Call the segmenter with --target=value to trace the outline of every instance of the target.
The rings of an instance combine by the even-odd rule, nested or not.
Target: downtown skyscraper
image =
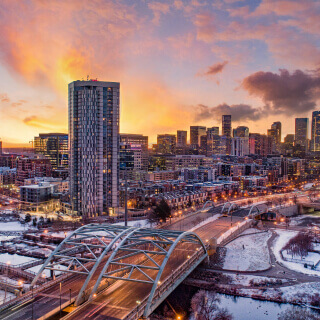
[[[105,213],[112,213],[118,205],[119,158],[119,116],[120,84],[116,82],[106,82],[92,80],[88,81],[75,81],[69,84],[69,132],[70,154],[69,166],[70,188],[70,194],[72,209],[76,214],[88,217],[91,217]]]
[[[309,123],[309,119],[307,118],[296,118],[295,121],[295,145],[299,145],[305,147],[307,146],[308,132]]]
[[[320,111],[315,111],[312,113],[312,117],[311,136],[311,151],[318,152],[316,151],[320,151]]]
[[[231,119],[231,115],[222,115],[222,135],[227,137],[231,137],[232,129]]]

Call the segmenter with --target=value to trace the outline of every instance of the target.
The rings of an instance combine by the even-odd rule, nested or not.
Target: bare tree
[[[209,293],[203,290],[201,290],[194,295],[191,301],[191,309],[194,314],[196,320],[233,320],[232,315],[230,315],[226,309],[218,308],[218,304],[220,301],[215,292],[211,292]]]
[[[311,235],[303,233],[299,233],[288,242],[284,248],[289,253],[291,253],[292,257],[297,255],[301,257],[301,259],[306,256],[307,256],[309,251],[313,250],[313,238]]]
[[[320,318],[320,316],[317,315],[308,310],[300,308],[295,307],[291,307],[280,313],[278,317],[278,320],[319,320]]]

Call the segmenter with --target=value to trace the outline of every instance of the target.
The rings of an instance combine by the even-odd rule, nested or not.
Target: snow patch
[[[275,240],[273,248],[272,248],[275,256],[278,262],[279,262],[284,266],[289,269],[306,274],[320,276],[320,271],[304,268],[303,264],[298,263],[294,262],[285,261],[282,257],[280,251],[281,253],[282,248],[287,244],[289,240],[298,234],[298,232],[297,231],[285,230],[278,230],[280,229],[274,231],[278,234],[278,238]]]
[[[254,234],[250,234],[238,238],[226,245],[226,249],[227,249],[223,268],[228,270],[251,271],[262,270],[267,269],[270,265],[270,261],[269,252],[267,244],[268,239],[272,236],[270,232],[265,232],[263,233]],[[252,232],[252,230],[257,231],[254,229],[248,229]]]

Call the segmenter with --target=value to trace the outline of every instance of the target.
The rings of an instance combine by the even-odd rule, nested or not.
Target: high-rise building
[[[295,145],[298,145],[306,147],[307,145],[308,134],[309,120],[308,118],[296,118],[295,121]]]
[[[250,133],[249,136],[249,153],[259,155],[264,157],[272,153],[272,146],[273,138],[269,136],[256,133]]]
[[[275,122],[271,125],[271,129],[275,131],[274,132],[275,140],[276,144],[280,144],[281,142],[281,122]]]
[[[41,155],[34,158],[32,157],[20,157],[17,159],[17,163],[16,186],[20,186],[24,185],[26,179],[28,179],[38,177],[51,177],[52,175],[52,166],[49,160],[50,159],[47,159]]]
[[[235,137],[231,140],[232,142],[231,155],[236,156],[243,157],[241,156],[249,155],[249,137]]]
[[[222,115],[222,135],[227,137],[231,137],[231,129],[232,125],[231,124],[231,115]]]
[[[200,137],[200,143],[199,154],[203,155],[207,155],[207,148],[208,142],[207,144],[208,139],[207,135],[204,135]]]
[[[293,134],[287,134],[284,139],[284,143],[289,145],[293,146],[294,140],[295,142],[295,135]]]
[[[92,80],[87,81],[75,81],[69,84],[69,133],[70,155],[69,163],[70,191],[72,210],[79,215],[90,217],[103,214],[103,212],[113,213],[118,204],[119,159],[119,116],[120,84],[116,82],[107,82]]]
[[[267,135],[272,138],[272,152],[276,152],[279,153],[281,149],[281,122],[275,122],[271,125],[271,129],[268,129],[267,131]]]
[[[120,170],[124,170],[128,172],[133,171],[138,171],[142,169],[142,146],[139,144],[132,144],[124,142],[120,142],[120,148],[119,152],[120,160]],[[121,174],[123,172],[122,171],[119,173]],[[127,177],[129,176],[128,174]]]
[[[207,128],[207,134],[212,135],[219,135],[219,127],[210,127],[212,128]]]
[[[320,151],[320,111],[314,111],[312,114],[312,119],[311,138],[311,151],[317,152],[315,151]]]
[[[190,126],[190,145],[196,146],[199,147],[200,145],[200,137],[204,135],[206,135],[206,127],[202,126]]]
[[[235,129],[233,129],[233,137],[249,137],[249,128],[245,126],[239,126]]]
[[[39,136],[34,138],[34,152],[37,154],[41,154],[45,156],[45,157],[49,159],[53,169],[64,168],[68,168],[68,156],[69,152],[68,147],[68,134],[62,133],[44,133],[39,135]]]
[[[157,137],[157,143],[158,153],[163,154],[173,154],[173,156],[176,152],[176,135],[172,134],[159,134]]]
[[[186,146],[187,144],[187,131],[179,130],[177,130],[177,146],[182,147],[182,146]]]
[[[141,145],[141,170],[148,170],[148,136],[145,136],[141,134],[131,134],[121,133],[120,136],[120,143],[122,143],[129,144],[135,146],[132,148],[137,149],[137,145]]]

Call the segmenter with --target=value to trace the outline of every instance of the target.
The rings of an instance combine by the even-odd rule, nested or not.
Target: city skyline
[[[147,3],[140,1],[133,4],[128,1],[97,1],[93,4],[84,2],[68,1],[68,5],[61,1],[56,1],[50,5],[35,0],[30,2],[13,1],[2,3],[0,7],[1,26],[0,59],[1,81],[0,104],[3,123],[0,132],[5,147],[26,144],[41,132],[67,132],[67,84],[78,79],[96,78],[100,80],[121,82],[122,90],[120,132],[141,133],[150,136],[150,142],[156,142],[156,134],[173,133],[177,130],[187,130],[190,125],[211,127],[220,124],[221,115],[231,113],[234,126],[245,125],[253,132],[265,133],[272,122],[279,121],[283,123],[282,138],[289,133],[294,133],[294,118],[311,117],[311,112],[317,110],[319,82],[319,33],[318,22],[319,4],[315,1],[294,2],[282,1],[217,1],[213,4],[208,1],[151,1]],[[23,6],[25,15],[16,15]],[[304,50],[293,50],[298,46],[303,46]],[[293,122],[286,121],[289,114]]]

